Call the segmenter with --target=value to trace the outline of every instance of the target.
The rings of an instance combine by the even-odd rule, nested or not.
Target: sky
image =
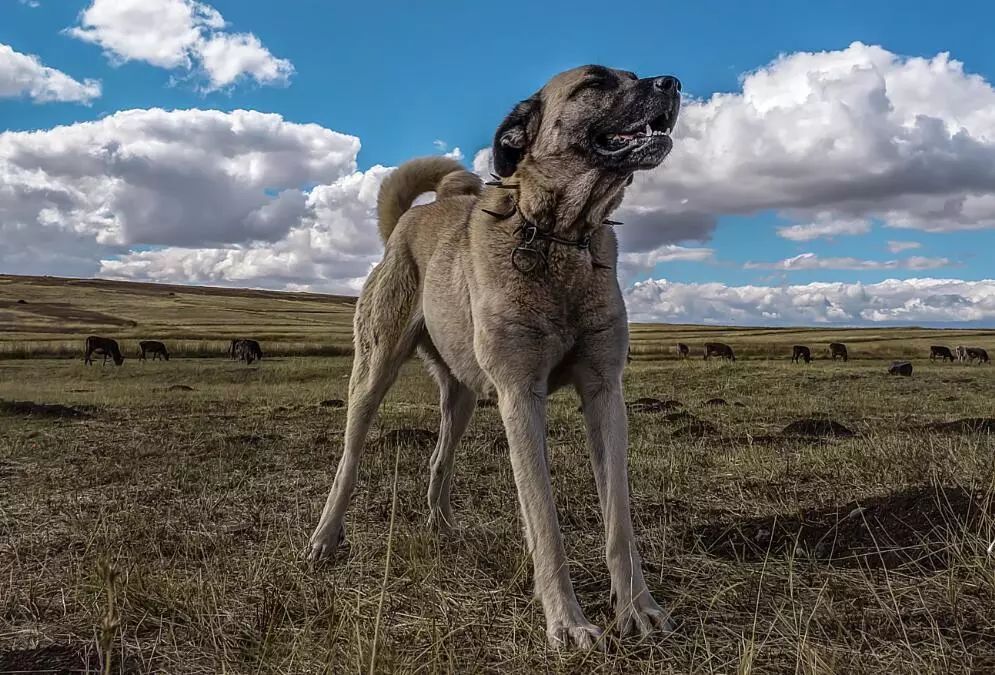
[[[995,20],[992,3],[861,2],[503,2],[361,3],[162,0],[0,0],[0,273],[92,277],[356,294],[382,254],[373,209],[379,184],[394,166],[414,156],[447,153],[486,175],[493,131],[506,113],[560,70],[593,62],[634,71],[642,77],[673,73],[683,81],[685,98],[671,156],[658,169],[638,174],[616,216],[621,247],[619,277],[632,320],[751,325],[995,326],[995,55],[985,33]]]

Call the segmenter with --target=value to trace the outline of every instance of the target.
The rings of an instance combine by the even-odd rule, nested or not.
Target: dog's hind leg
[[[396,378],[401,365],[412,353],[417,343],[424,333],[424,322],[416,305],[418,286],[416,272],[412,264],[399,253],[389,251],[382,263],[374,269],[367,281],[357,305],[354,324],[355,336],[355,352],[352,371],[343,451],[331,489],[318,524],[310,539],[309,556],[313,561],[331,556],[345,537],[343,519],[354,489],[361,454],[370,427],[381,402]]]
[[[645,634],[657,629],[670,630],[669,616],[654,600],[646,585],[632,527],[627,469],[627,421],[621,381],[622,363],[619,356],[618,363],[594,363],[585,359],[575,372],[575,384],[582,401],[592,465],[603,516],[606,535],[606,561],[609,569],[617,623],[622,634],[638,631]]]
[[[440,408],[441,416],[438,442],[430,462],[430,480],[428,493],[429,525],[435,529],[443,531],[450,529],[455,525],[451,509],[450,497],[453,475],[455,451],[473,415],[476,397],[471,389],[457,380],[431,344],[422,344],[417,351],[437,382],[440,390]]]

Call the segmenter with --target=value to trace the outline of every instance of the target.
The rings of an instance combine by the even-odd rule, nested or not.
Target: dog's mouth
[[[652,146],[665,146],[664,154],[669,152],[672,142],[670,135],[676,122],[676,116],[669,113],[664,113],[648,120],[644,120],[626,131],[615,131],[594,135],[594,147],[598,153],[612,157],[618,157],[644,148],[648,149]]]

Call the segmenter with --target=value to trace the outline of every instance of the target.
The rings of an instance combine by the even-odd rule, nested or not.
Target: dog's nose
[[[682,92],[682,86],[680,80],[672,76],[664,76],[654,79],[653,83],[654,89],[660,92],[670,94]]]

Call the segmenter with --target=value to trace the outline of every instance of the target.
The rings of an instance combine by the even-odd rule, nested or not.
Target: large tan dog
[[[416,159],[401,166],[384,181],[378,200],[379,223],[386,253],[366,282],[355,313],[355,357],[351,379],[344,452],[318,526],[310,538],[310,558],[328,557],[344,539],[343,519],[353,491],[362,448],[375,413],[404,361],[416,350],[439,384],[442,419],[438,443],[432,457],[428,498],[431,524],[444,530],[453,523],[450,500],[455,448],[469,423],[477,394],[496,394],[507,435],[527,541],[534,563],[535,592],[545,611],[549,643],[590,648],[601,633],[582,613],[570,580],[548,471],[545,432],[547,395],[571,383],[582,399],[590,452],[606,530],[606,554],[618,624],[623,633],[668,627],[668,617],[647,590],[631,524],[627,470],[627,425],[622,386],[628,343],[627,317],[616,276],[617,242],[606,219],[620,203],[634,171],[657,167],[673,147],[669,135],[678,117],[681,84],[673,76],[640,79],[632,73],[589,65],[558,74],[535,95],[519,103],[498,128],[493,145],[494,166],[505,182],[482,190],[480,180],[452,160],[440,157]],[[418,194],[435,190],[436,202],[411,208]]]

